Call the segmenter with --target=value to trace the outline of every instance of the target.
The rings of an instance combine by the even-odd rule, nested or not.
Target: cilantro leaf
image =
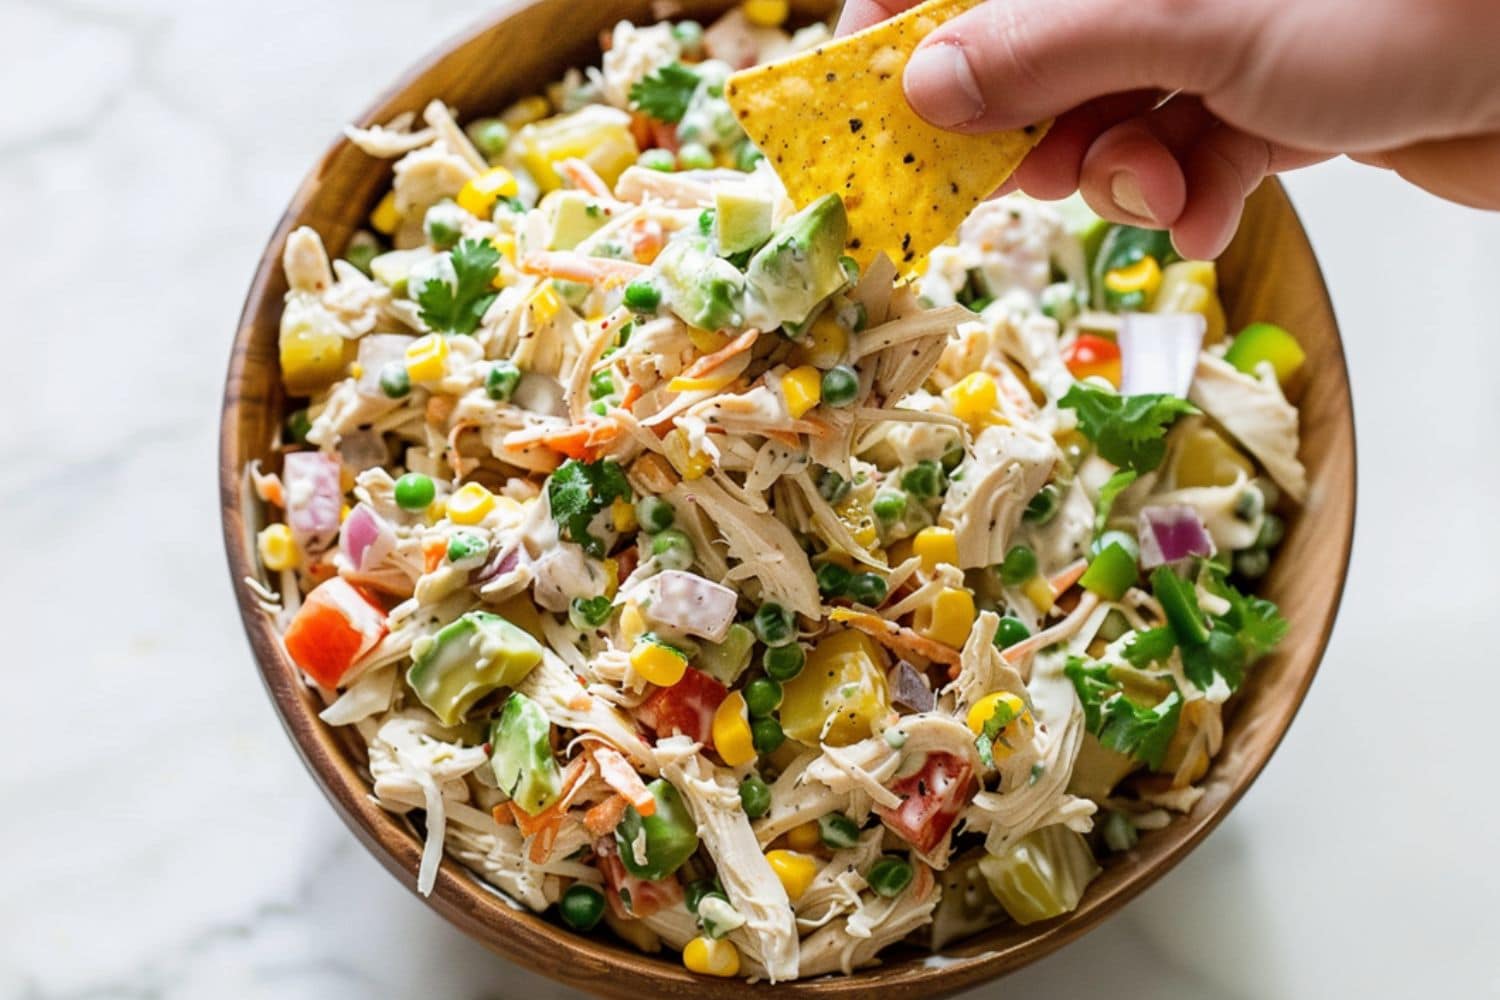
[[[665,123],[673,124],[681,122],[699,82],[699,76],[692,70],[677,62],[671,62],[643,78],[631,86],[628,95],[631,106],[649,116]]]
[[[563,537],[580,545],[593,557],[602,558],[604,554],[603,542],[588,532],[589,523],[612,500],[628,498],[632,493],[621,466],[608,460],[586,463],[570,459],[558,468],[546,482],[549,507]]]
[[[993,745],[996,740],[1001,738],[1001,734],[1005,727],[1017,717],[1015,709],[1001,699],[995,703],[993,714],[983,725],[981,734],[976,738],[976,748],[982,763],[987,767],[994,767]]]
[[[440,278],[429,278],[418,292],[417,299],[424,322],[437,331],[465,334],[473,333],[485,312],[497,296],[492,283],[498,271],[499,252],[489,241],[470,238],[462,240],[450,253],[455,279],[452,284]]]
[[[1138,473],[1133,470],[1125,469],[1115,472],[1100,488],[1096,504],[1096,514],[1094,526],[1094,535],[1097,539],[1105,531],[1110,513],[1116,498],[1138,478]]]
[[[1138,669],[1144,669],[1155,663],[1164,663],[1170,656],[1171,652],[1176,646],[1176,637],[1170,628],[1165,626],[1136,632],[1123,648],[1122,653],[1125,659]]]
[[[1087,661],[1077,656],[1069,656],[1063,672],[1073,684],[1084,709],[1086,728],[1098,738],[1101,745],[1141,760],[1154,770],[1161,767],[1169,744],[1177,728],[1183,700],[1179,692],[1174,689],[1156,706],[1145,706],[1128,697],[1111,677],[1108,664]]]
[[[1080,431],[1095,443],[1100,455],[1121,469],[1142,473],[1155,469],[1165,456],[1165,433],[1177,417],[1200,412],[1194,405],[1178,397],[1166,394],[1148,394],[1125,396],[1082,383],[1075,383],[1057,403],[1061,407],[1072,409],[1078,414]]]
[[[1266,599],[1243,594],[1226,581],[1222,570],[1211,570],[1208,575],[1208,589],[1229,602],[1230,610],[1219,620],[1227,627],[1233,630],[1245,648],[1250,663],[1269,652],[1286,636],[1290,626],[1274,603]]]

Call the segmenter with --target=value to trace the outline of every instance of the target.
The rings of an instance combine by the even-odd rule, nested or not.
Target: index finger
[[[835,32],[837,36],[847,35],[864,29],[918,5],[922,0],[847,0],[839,19]]]

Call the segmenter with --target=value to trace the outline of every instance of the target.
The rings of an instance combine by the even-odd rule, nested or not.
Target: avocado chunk
[[[490,746],[490,764],[498,785],[509,797],[513,805],[534,816],[556,801],[561,789],[561,772],[551,748],[549,720],[538,703],[519,692],[513,692],[505,703],[500,717],[491,724],[488,739]]]
[[[608,219],[601,204],[585,192],[576,190],[566,190],[552,193],[543,203],[549,222],[548,248],[556,250],[570,250],[603,226]]]
[[[407,673],[407,682],[422,703],[446,725],[455,725],[463,721],[468,710],[481,698],[498,688],[518,684],[541,661],[542,649],[536,639],[500,615],[472,610],[431,636],[420,638],[413,645],[413,662]]]
[[[743,323],[744,278],[733,265],[717,256],[706,238],[695,236],[670,242],[658,258],[656,266],[667,307],[683,321],[695,327],[712,330],[740,327]]]
[[[755,301],[756,312],[763,315],[766,328],[805,321],[819,303],[844,286],[849,277],[840,262],[848,235],[848,221],[843,202],[836,194],[824,196],[784,221],[776,230],[769,241],[750,261],[746,273],[746,282]]]
[[[757,248],[769,239],[773,230],[773,204],[770,197],[745,185],[725,185],[717,190],[715,196],[715,215],[719,253],[728,256]]]
[[[642,879],[659,880],[672,874],[696,852],[699,842],[696,823],[675,787],[663,779],[656,779],[647,786],[655,801],[655,809],[651,816],[642,817],[633,806],[627,808],[615,832],[616,843],[622,863],[630,874]],[[637,845],[643,837],[643,849],[638,856]]]

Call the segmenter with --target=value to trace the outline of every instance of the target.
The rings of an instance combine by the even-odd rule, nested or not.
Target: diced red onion
[[[404,363],[405,349],[416,339],[407,335],[379,333],[366,335],[358,341],[357,361],[361,372],[356,384],[357,391],[361,396],[386,398],[380,383],[381,372],[387,364],[394,362]]]
[[[384,466],[389,459],[389,451],[382,436],[373,430],[355,430],[341,436],[337,449],[343,465],[356,475],[368,469]]]
[[[649,579],[643,586],[649,595],[641,610],[647,619],[675,632],[697,636],[716,642],[724,640],[734,620],[737,604],[736,591],[689,572],[677,570],[666,570]]]
[[[394,528],[370,507],[362,502],[355,506],[343,524],[340,535],[340,548],[356,572],[364,572],[381,563],[393,550],[396,544]]]
[[[514,545],[512,547],[493,551],[486,562],[471,572],[469,583],[473,586],[481,586],[494,580],[516,568],[520,560],[520,548]]]
[[[1146,506],[1139,512],[1137,525],[1141,567],[1147,570],[1194,556],[1211,557],[1217,549],[1197,509],[1187,505]]]
[[[1121,395],[1164,393],[1186,398],[1193,379],[1206,328],[1205,318],[1199,313],[1172,314],[1128,313],[1123,316],[1118,337],[1122,367]]]
[[[891,700],[894,705],[903,706],[917,712],[927,712],[935,707],[935,695],[925,676],[907,661],[901,659],[888,673],[887,679]]]
[[[286,500],[287,523],[299,547],[306,553],[318,553],[328,548],[338,535],[343,497],[340,480],[340,464],[337,458],[318,451],[302,451],[286,455],[283,462],[283,481]]]

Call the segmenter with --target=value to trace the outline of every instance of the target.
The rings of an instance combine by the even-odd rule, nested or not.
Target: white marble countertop
[[[341,124],[428,47],[485,13],[479,0],[205,3],[186,0],[6,0],[0,17],[0,217],[6,221],[5,393],[0,396],[0,593],[10,653],[0,732],[9,765],[0,770],[0,998],[575,997],[570,991],[515,969],[456,932],[386,874],[341,825],[287,744],[254,671],[231,597],[217,525],[216,422],[229,339],[253,265],[294,185]],[[1349,346],[1361,448],[1360,525],[1347,599],[1323,670],[1283,747],[1239,808],[1187,862],[1085,940],[973,996],[1318,997],[1500,996],[1500,869],[1491,858],[1496,842],[1494,662],[1484,631],[1500,598],[1496,362],[1500,218],[1444,205],[1374,171],[1338,162],[1289,181],[1321,257]]]

